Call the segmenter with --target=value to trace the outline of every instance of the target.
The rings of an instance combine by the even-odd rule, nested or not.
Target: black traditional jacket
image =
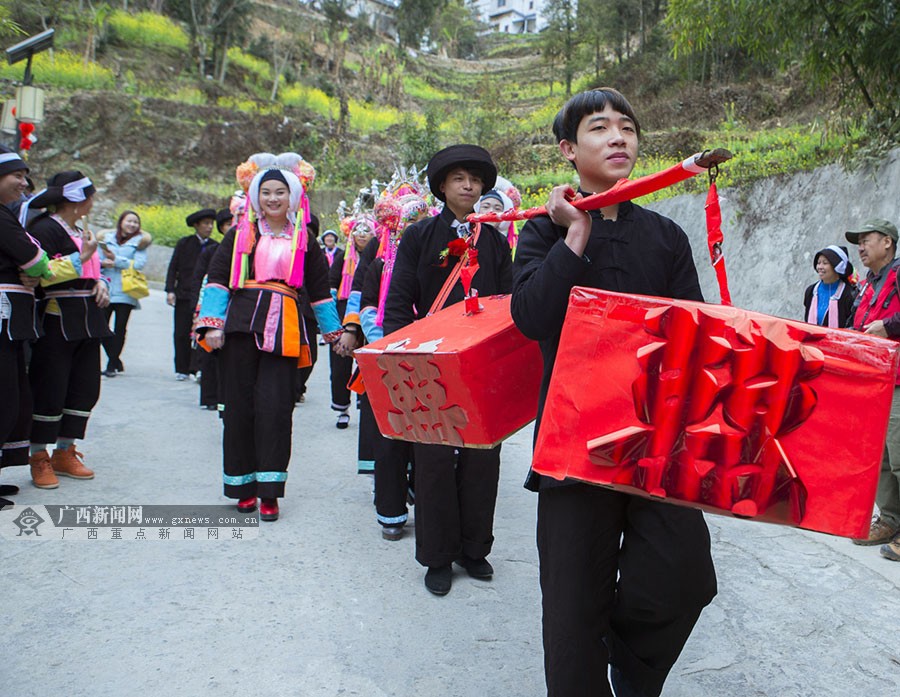
[[[63,334],[67,341],[76,341],[93,338],[103,338],[112,335],[105,315],[92,294],[97,283],[107,283],[106,279],[78,278],[42,286],[38,291],[38,311],[42,321],[47,313],[59,315]],[[79,248],[66,230],[49,215],[43,214],[32,221],[28,230],[37,240],[52,260],[68,257],[73,259],[79,256]]]
[[[683,230],[672,220],[629,202],[620,203],[616,221],[604,220],[599,211],[591,211],[592,225],[591,234],[583,256],[578,257],[565,243],[566,230],[552,223],[549,217],[539,217],[529,221],[520,233],[515,262],[515,286],[511,302],[512,318],[525,336],[539,341],[544,361],[535,434],[536,439],[572,287],[580,286],[620,292],[699,301],[703,299],[689,241]],[[553,480],[541,477],[539,482],[533,472],[528,484],[531,489],[550,484]]]
[[[442,253],[453,239],[460,237],[452,226],[455,216],[446,206],[440,215],[413,224],[405,229],[398,247],[385,307],[383,328],[386,335],[427,314],[457,262],[456,257],[450,256],[442,267]],[[482,296],[510,293],[513,287],[511,251],[507,240],[491,225],[483,225],[476,245],[479,268],[472,280],[472,286]],[[448,306],[464,299],[464,291],[461,282],[457,282],[451,291],[444,306]]]

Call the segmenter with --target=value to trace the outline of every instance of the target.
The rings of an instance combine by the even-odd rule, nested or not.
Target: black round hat
[[[215,221],[217,225],[219,225],[225,222],[233,219],[233,215],[229,208],[222,208],[216,213],[215,217]]]
[[[440,201],[447,201],[440,189],[448,173],[453,169],[460,167],[478,172],[483,180],[483,188],[481,193],[491,190],[495,185],[497,177],[497,169],[488,151],[480,146],[468,144],[460,144],[447,147],[434,155],[427,165],[427,172],[429,187],[433,195]]]
[[[217,220],[217,214],[214,208],[206,208],[197,211],[187,216],[185,220],[188,227],[191,227],[202,220],[207,219]]]

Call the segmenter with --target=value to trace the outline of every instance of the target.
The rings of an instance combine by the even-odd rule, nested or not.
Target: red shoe
[[[260,518],[264,521],[274,521],[278,519],[279,515],[278,498],[265,499],[265,498],[260,501]]]
[[[251,513],[255,511],[257,506],[257,499],[254,495],[254,497],[247,498],[239,500],[237,504],[237,508],[238,512],[243,513]]]

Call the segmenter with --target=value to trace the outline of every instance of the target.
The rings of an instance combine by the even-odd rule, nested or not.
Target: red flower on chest
[[[465,254],[468,248],[468,244],[466,240],[462,238],[457,238],[450,241],[448,245],[448,253],[453,256],[460,257]]]

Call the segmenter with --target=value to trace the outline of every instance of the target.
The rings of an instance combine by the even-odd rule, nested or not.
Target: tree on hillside
[[[106,32],[107,21],[113,9],[106,3],[101,3],[96,6],[89,0],[86,7],[79,14],[79,20],[86,31],[85,50],[83,56],[85,64],[95,60],[97,46]]]
[[[437,14],[430,30],[430,36],[445,55],[454,58],[470,59],[476,57],[478,50],[479,32],[482,28],[478,18],[477,9],[471,0],[449,0]]]
[[[490,147],[495,146],[509,134],[512,124],[507,103],[504,98],[504,84],[488,75],[484,75],[479,81],[468,103],[466,116],[461,125],[463,141]]]
[[[343,61],[346,51],[346,44],[349,38],[349,27],[352,21],[347,12],[353,0],[319,0],[316,5],[326,17],[326,43],[328,51],[328,70],[334,77],[338,77],[343,65]]]
[[[397,11],[397,23],[400,45],[415,49],[419,49],[423,39],[432,25],[437,14],[445,5],[448,0],[400,0],[399,7]]]
[[[543,55],[553,65],[558,63],[562,65],[564,82],[566,90],[566,97],[571,95],[572,82],[576,66],[576,53],[580,40],[576,24],[577,0],[548,0],[544,8],[549,24],[543,33]]]
[[[173,15],[188,24],[194,57],[197,62],[198,72],[202,78],[210,72],[224,79],[224,69],[227,59],[227,50],[233,43],[237,28],[242,26],[254,7],[251,0],[167,0]]]
[[[594,66],[595,78],[599,76],[605,53],[613,52],[618,63],[624,61],[635,51],[644,49],[653,29],[664,17],[665,2],[661,0],[581,0],[578,2],[577,25],[582,43],[590,49],[591,57]]]
[[[350,33],[349,28],[351,19],[347,13],[351,0],[320,0],[319,4],[326,17],[327,44],[329,51],[329,62],[339,103],[339,115],[335,133],[338,137],[342,136],[347,127],[349,118],[349,101],[346,87],[343,77],[343,66]]]
[[[9,8],[9,19],[24,30],[26,34],[36,33],[36,29],[46,30],[52,26],[58,26],[61,16],[66,12],[66,0],[32,0],[28,2],[23,2],[16,0],[4,0],[3,5]]]
[[[894,2],[887,0],[733,0],[727,4],[707,0],[670,0],[666,23],[674,40],[676,55],[712,55],[713,60],[721,57],[721,47],[743,50],[756,59],[774,67],[781,67],[797,59],[817,86],[826,87],[836,83],[840,90],[839,99],[846,104],[861,104],[874,113],[883,115],[895,124],[900,114],[900,83],[895,74],[900,61],[900,15]],[[707,73],[715,75],[714,65]]]
[[[19,35],[24,34],[22,28],[13,19],[9,8],[4,1],[0,5],[0,39],[5,39]]]
[[[298,54],[303,48],[303,44],[296,34],[277,28],[267,38],[268,45],[272,66],[273,83],[269,98],[272,103],[276,100],[281,79],[286,69],[294,60]]]

